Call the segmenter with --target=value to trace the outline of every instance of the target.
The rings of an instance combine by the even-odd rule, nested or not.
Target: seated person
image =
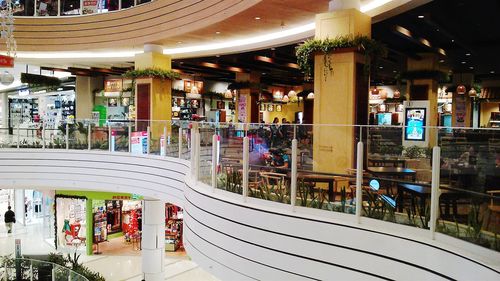
[[[276,172],[286,174],[289,170],[291,167],[291,160],[289,155],[285,153],[283,149],[270,149],[269,152],[270,152],[270,156],[272,160],[270,165],[276,168]]]

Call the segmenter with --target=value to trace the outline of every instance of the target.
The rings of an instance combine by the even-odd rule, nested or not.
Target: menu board
[[[426,114],[426,108],[406,108],[406,119],[405,136],[405,140],[416,141],[425,141],[425,128],[426,120],[425,122]]]

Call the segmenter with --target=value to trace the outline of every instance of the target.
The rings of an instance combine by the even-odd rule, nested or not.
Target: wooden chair
[[[267,186],[275,185],[283,188],[285,185],[285,179],[286,175],[284,174],[272,172],[260,172],[260,176],[262,179],[263,183]]]

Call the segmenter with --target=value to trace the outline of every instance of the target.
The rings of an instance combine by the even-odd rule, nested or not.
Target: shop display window
[[[23,0],[25,1],[20,0],[11,1],[13,2],[13,12],[14,16],[33,16],[34,14],[34,1],[32,0]]]
[[[80,14],[80,0],[59,0],[61,1],[60,6],[61,12],[60,10],[60,15],[76,15]]]
[[[39,0],[37,6],[37,15],[40,16],[55,16],[59,15],[57,10],[58,4],[57,0]]]
[[[58,245],[64,247],[72,246],[74,247],[78,247],[86,243],[86,199],[78,198],[56,197],[56,211],[57,225],[56,229]]]
[[[124,9],[129,8],[134,6],[134,0],[121,0],[122,2],[122,7],[121,5],[122,9]]]

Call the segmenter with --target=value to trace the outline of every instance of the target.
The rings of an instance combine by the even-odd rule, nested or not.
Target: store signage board
[[[131,150],[132,154],[140,154],[144,155],[147,154],[147,144],[148,140],[147,133],[146,131],[142,131],[138,132],[132,132],[131,139]]]
[[[14,67],[14,58],[9,56],[1,55],[0,56],[0,67],[6,68],[10,68]]]
[[[97,13],[98,9],[98,1],[96,0],[84,0],[83,3],[83,9],[82,7],[83,14],[93,14]]]
[[[120,93],[122,90],[123,80],[121,79],[108,79],[110,80],[105,80],[105,84],[104,91],[107,92],[116,92]]]

